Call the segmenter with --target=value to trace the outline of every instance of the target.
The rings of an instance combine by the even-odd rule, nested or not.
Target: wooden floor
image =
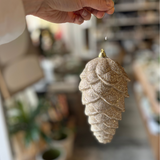
[[[125,100],[126,111],[122,116],[122,121],[119,122],[119,127],[111,143],[109,144],[103,145],[105,144],[99,144],[92,134],[89,129],[89,125],[77,128],[77,134],[75,144],[73,159],[71,160],[155,160],[150,146],[148,141],[147,136],[142,120],[140,116],[136,105],[137,105],[131,89],[129,91],[130,97]]]

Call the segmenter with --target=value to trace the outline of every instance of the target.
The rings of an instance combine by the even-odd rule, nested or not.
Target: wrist
[[[43,0],[22,0],[25,12],[26,15],[31,15],[37,12],[40,7],[42,4]]]

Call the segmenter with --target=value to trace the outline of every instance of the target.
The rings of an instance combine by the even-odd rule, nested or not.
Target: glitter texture
[[[82,101],[83,105],[86,105],[85,110],[85,114],[89,117],[88,121],[91,126],[91,130],[93,134],[97,139],[100,143],[110,143],[116,130],[117,127],[118,129],[118,121],[122,119],[121,113],[125,111],[124,99],[125,97],[129,97],[128,93],[127,82],[130,81],[130,80],[127,75],[123,68],[120,65],[109,58],[105,58],[99,57],[101,58],[96,58],[87,63],[85,68],[81,74],[80,76],[81,80],[80,84],[79,85],[79,89],[82,93]]]

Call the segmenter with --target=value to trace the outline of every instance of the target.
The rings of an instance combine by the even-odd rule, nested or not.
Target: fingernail
[[[83,16],[87,16],[88,14],[89,13],[85,10],[83,10],[82,15]]]
[[[79,22],[83,22],[83,21],[82,17],[79,17],[78,21],[79,19]]]

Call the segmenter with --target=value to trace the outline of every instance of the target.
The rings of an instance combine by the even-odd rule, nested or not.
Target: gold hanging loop
[[[104,49],[101,49],[101,52],[100,52],[98,57],[105,58],[107,57],[105,52]]]

